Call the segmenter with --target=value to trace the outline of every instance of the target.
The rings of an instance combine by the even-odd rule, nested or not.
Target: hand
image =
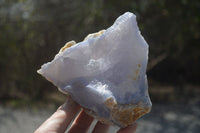
[[[64,133],[67,128],[78,112],[80,111],[81,107],[70,98],[68,98],[66,102],[60,107],[59,107],[57,111],[40,126],[35,132],[36,133]],[[86,133],[88,130],[94,118],[88,115],[82,110],[75,119],[72,124],[69,130],[69,133]],[[109,125],[106,125],[99,122],[97,122],[92,132],[93,133],[107,133],[109,129]],[[131,125],[133,126],[129,126],[123,129],[121,129],[116,133],[135,133],[136,128],[136,124]]]

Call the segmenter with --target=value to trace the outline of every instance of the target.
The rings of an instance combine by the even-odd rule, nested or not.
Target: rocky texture
[[[121,127],[125,127],[132,124],[133,122],[144,114],[150,111],[151,103],[148,93],[148,87],[146,73],[146,69],[148,58],[148,45],[142,36],[137,25],[135,14],[128,12],[118,18],[110,28],[89,35],[81,42],[77,43],[73,41],[68,42],[59,52],[51,62],[44,64],[38,72],[58,87],[61,92],[70,94],[72,98],[84,108],[88,113],[104,123],[110,123],[115,124]]]

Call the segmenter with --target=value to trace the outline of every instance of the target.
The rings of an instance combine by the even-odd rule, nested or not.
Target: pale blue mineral
[[[60,51],[51,62],[44,64],[38,72],[51,82],[58,87],[61,92],[71,95],[71,97],[85,109],[87,113],[93,116],[104,123],[109,123],[117,125],[121,127],[125,127],[132,124],[137,119],[144,114],[149,112],[151,108],[151,103],[148,92],[148,86],[146,72],[148,57],[148,45],[142,36],[137,25],[136,17],[133,13],[127,12],[118,18],[112,26],[105,30],[96,33],[90,34],[81,42],[77,43],[73,41],[68,42]]]

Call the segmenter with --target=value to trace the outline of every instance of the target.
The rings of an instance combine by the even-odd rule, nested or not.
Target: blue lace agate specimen
[[[148,58],[148,45],[142,36],[137,25],[136,17],[133,13],[127,12],[120,16],[110,28],[89,35],[81,42],[77,43],[73,41],[68,42],[60,51],[51,62],[44,64],[38,72],[51,82],[58,87],[60,91],[69,95],[86,110],[86,112],[104,123],[109,123],[117,125],[121,127],[125,127],[132,124],[137,119],[150,111],[152,105],[149,97],[146,70]]]

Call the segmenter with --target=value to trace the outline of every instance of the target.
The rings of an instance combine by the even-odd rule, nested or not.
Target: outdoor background
[[[147,72],[149,84],[149,91],[153,106],[151,113],[145,116],[138,121],[138,132],[167,133],[174,133],[178,132],[187,133],[196,133],[200,131],[200,55],[200,0],[190,0],[129,0],[0,0],[0,132],[32,132],[58,107],[65,101],[65,96],[59,92],[56,87],[46,80],[36,72],[42,64],[53,59],[55,55],[64,44],[70,40],[81,41],[88,34],[107,28],[112,25],[117,17],[127,11],[133,12],[137,17],[138,24],[142,34],[149,45],[149,60]]]

